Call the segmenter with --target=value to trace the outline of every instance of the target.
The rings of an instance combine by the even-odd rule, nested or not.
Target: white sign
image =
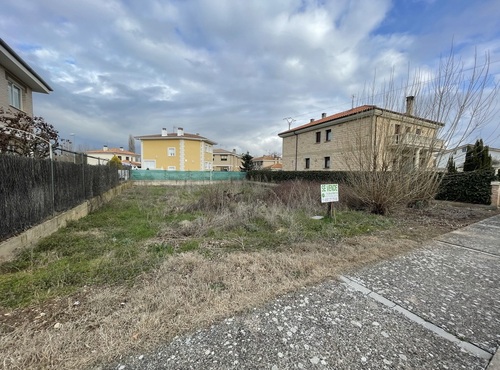
[[[335,202],[339,201],[338,184],[321,184],[321,201],[322,203]]]

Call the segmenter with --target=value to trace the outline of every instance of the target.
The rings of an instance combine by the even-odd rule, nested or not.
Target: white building
[[[446,171],[448,162],[450,157],[453,157],[453,160],[458,171],[463,171],[463,167],[468,146],[474,147],[474,144],[467,144],[455,148],[441,151],[437,156],[436,163],[438,170],[442,171]],[[492,164],[496,174],[500,166],[500,149],[488,147],[490,156],[492,157]]]
[[[136,153],[125,150],[123,147],[117,148],[109,148],[105,145],[101,150],[93,150],[85,152],[89,156],[87,159],[87,163],[93,165],[106,164],[110,160],[116,155],[121,161],[122,165],[135,168],[141,166],[140,160],[140,156]]]

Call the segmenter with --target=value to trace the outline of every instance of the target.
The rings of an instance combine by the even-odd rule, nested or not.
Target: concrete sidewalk
[[[99,368],[103,369],[364,369],[477,369],[500,370],[500,355],[493,357],[500,344],[500,216],[496,216],[470,226],[442,236],[409,254],[371,266],[341,277],[340,281],[331,281],[285,296],[247,314],[227,319],[209,328],[174,340],[152,353],[126,358],[118,364]]]

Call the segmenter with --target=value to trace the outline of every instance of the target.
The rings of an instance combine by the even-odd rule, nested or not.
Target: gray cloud
[[[416,3],[410,0],[395,3],[388,0],[333,1],[301,0],[253,1],[240,2],[229,0],[154,1],[116,0],[112,1],[20,0],[4,6],[0,27],[4,39],[54,87],[52,95],[35,97],[35,113],[43,116],[57,127],[63,137],[75,133],[78,143],[92,148],[106,144],[126,147],[129,134],[138,135],[157,133],[162,128],[184,127],[186,132],[199,133],[216,141],[222,147],[258,155],[282,150],[277,133],[289,128],[283,117],[295,117],[297,125],[326,111],[330,114],[350,107],[352,93],[359,97],[366,84],[370,84],[375,73],[380,81],[388,79],[391,73],[405,73],[408,64],[434,68],[440,54],[448,52],[453,34],[465,54],[474,47],[487,48],[497,57],[499,51],[498,32],[491,8],[495,1],[481,1],[454,7],[436,2],[424,2],[419,5],[427,14],[419,20],[422,30],[416,30],[413,12],[406,10],[394,18],[397,6],[414,7]],[[463,21],[469,11],[476,11],[480,23]],[[404,30],[402,15],[413,25]],[[434,19],[443,20],[438,26]]]

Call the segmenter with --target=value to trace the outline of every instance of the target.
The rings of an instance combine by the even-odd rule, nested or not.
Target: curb
[[[489,364],[485,370],[500,370],[500,348],[499,348],[494,355]]]

